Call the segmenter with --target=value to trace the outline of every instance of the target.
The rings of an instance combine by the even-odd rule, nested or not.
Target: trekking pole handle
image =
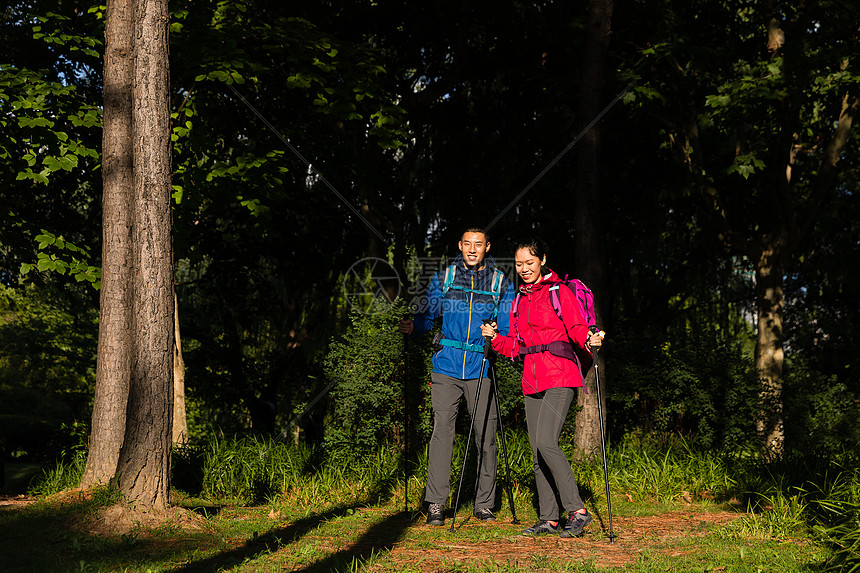
[[[605,338],[606,333],[602,330],[598,329],[597,325],[592,325],[589,327],[589,331],[592,335],[597,333],[601,339]],[[600,350],[599,346],[593,348],[589,345],[591,352],[596,354]]]
[[[489,356],[489,352],[491,347],[490,342],[490,337],[484,337],[485,339],[484,351],[483,355],[485,359]],[[497,322],[491,318],[482,319],[482,324],[487,325],[494,324],[492,323]],[[499,330],[496,328],[496,333]]]

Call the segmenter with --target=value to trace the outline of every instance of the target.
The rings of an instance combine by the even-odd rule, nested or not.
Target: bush
[[[397,324],[406,312],[401,301],[391,304],[379,303],[374,313],[366,314],[355,312],[351,315],[351,325],[340,340],[333,341],[324,362],[326,376],[337,383],[333,391],[334,405],[334,419],[326,426],[325,449],[331,453],[361,455],[372,451],[384,443],[404,444],[404,391],[410,391],[410,404],[421,404],[424,400],[424,385],[415,383],[426,376],[418,370],[426,367],[426,353],[422,354],[419,344],[409,344],[410,378],[404,382],[406,359],[404,352],[404,337],[397,331]]]
[[[711,335],[691,330],[688,337],[679,339],[672,343],[647,339],[648,335],[619,333],[613,340],[614,356],[620,357],[617,362],[613,360],[606,365],[610,377],[608,398],[611,402],[608,420],[616,435],[639,430],[666,435],[683,435],[697,447],[743,449],[756,441],[755,419],[757,414],[758,384],[750,358],[744,356],[739,348],[725,345],[714,346]]]
[[[50,460],[74,445],[75,436],[66,431],[66,426],[90,417],[90,403],[95,381],[98,311],[87,297],[87,292],[51,285],[27,285],[11,288],[0,284],[0,450],[5,449],[9,456],[34,461]]]
[[[786,449],[796,452],[815,455],[819,457],[837,456],[847,445],[860,443],[860,402],[845,380],[841,380],[835,375],[826,375],[814,369],[808,360],[795,356],[787,361],[785,388],[783,393],[785,404],[785,419],[791,422],[786,425]]]

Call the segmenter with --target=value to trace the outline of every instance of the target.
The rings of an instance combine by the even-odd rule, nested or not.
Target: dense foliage
[[[405,271],[453,254],[461,227],[503,216],[492,230],[493,255],[509,259],[512,237],[526,230],[544,235],[553,245],[552,269],[573,276],[582,262],[573,260],[572,163],[566,156],[535,180],[591,119],[576,116],[587,13],[584,3],[504,2],[468,4],[281,2],[172,2],[171,42],[176,278],[191,437],[198,441],[236,435],[278,436],[332,381],[338,384],[297,422],[300,441],[369,451],[382,440],[401,444],[406,420],[416,452],[430,431],[426,398],[428,339],[409,343],[411,416],[403,417],[404,342],[395,329],[398,307],[378,314],[351,314],[345,280],[359,261],[374,257],[389,263],[395,276],[382,287],[388,300],[422,284]],[[681,434],[696,447],[742,449],[754,444],[757,388],[754,354],[758,307],[756,261],[748,248],[783,230],[793,237],[782,255],[785,428],[788,450],[835,454],[860,442],[857,275],[851,264],[860,248],[857,129],[848,129],[836,164],[824,162],[826,144],[858,98],[856,6],[844,3],[666,1],[618,4],[614,9],[604,102],[633,82],[631,89],[600,121],[602,187],[595,221],[608,254],[605,292],[599,292],[606,346],[607,422],[612,441],[630,432]],[[102,10],[63,0],[9,3],[0,24],[0,313],[0,403],[6,456],[42,462],[69,445],[66,427],[88,423],[94,372],[99,256]],[[517,366],[504,360],[497,363],[505,427],[523,427]],[[778,55],[767,46],[770,19],[781,21],[787,51]],[[775,186],[789,148],[796,150],[790,187]]]

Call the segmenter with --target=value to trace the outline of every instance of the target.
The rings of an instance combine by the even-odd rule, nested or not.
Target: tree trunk
[[[129,500],[153,510],[167,508],[171,445],[174,325],[174,311],[171,206],[171,174],[167,42],[168,19],[167,0],[111,0],[107,8],[103,139],[104,189],[103,272],[96,390],[87,466],[81,484],[85,487],[114,479]]]
[[[103,224],[102,285],[100,293],[100,318],[95,396],[87,462],[81,484],[85,487],[108,482],[115,474],[119,453],[124,440],[132,340],[131,273],[132,249],[130,204],[132,200],[132,117],[134,0],[113,0],[107,6],[105,35],[103,139]]]
[[[581,140],[576,162],[575,214],[574,218],[575,238],[574,250],[577,274],[594,292],[598,324],[602,324],[601,301],[605,292],[605,254],[599,234],[600,228],[597,205],[599,195],[600,135],[599,125],[595,125]],[[590,121],[601,112],[604,81],[604,64],[608,50],[613,4],[613,0],[590,0],[588,8],[588,23],[583,62],[582,87],[580,91],[579,117],[583,125]],[[601,443],[596,381],[593,368],[585,378],[585,386],[590,393],[578,392],[577,403],[582,409],[577,418],[574,440],[579,455],[590,456],[597,454]],[[602,407],[605,413],[605,387],[606,381],[605,376],[600,379]],[[602,373],[602,360],[599,355],[595,357]]]
[[[782,266],[779,261],[786,246],[786,239],[779,235],[763,243],[759,258],[756,262],[756,288],[758,331],[755,353],[755,364],[760,380],[760,396],[761,410],[757,426],[766,454],[778,458],[782,456],[784,448],[783,402],[782,397],[784,352],[783,343],[783,321],[784,303],[782,283]]]
[[[133,117],[134,149],[134,197],[133,208],[135,256],[134,291],[134,322],[137,339],[132,360],[126,435],[117,469],[117,482],[121,491],[130,499],[147,507],[162,509],[168,505],[172,428],[174,325],[174,296],[171,209],[171,178],[168,45],[168,0],[138,0],[135,16],[135,39]]]
[[[178,300],[174,290],[174,322],[173,369],[173,413],[172,440],[173,444],[183,446],[188,442],[188,433],[185,398],[185,367],[182,353],[178,311]]]

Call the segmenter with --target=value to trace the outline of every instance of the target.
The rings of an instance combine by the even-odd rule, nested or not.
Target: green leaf
[[[56,241],[56,237],[53,235],[48,233],[43,230],[41,234],[36,236],[35,240],[39,243],[38,248],[43,250],[46,246],[53,245]]]
[[[45,257],[46,258],[40,258],[37,263],[37,267],[39,271],[52,270],[52,262],[49,258]]]

